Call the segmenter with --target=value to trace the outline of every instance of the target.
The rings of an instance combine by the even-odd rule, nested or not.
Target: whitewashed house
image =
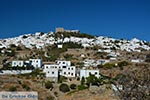
[[[45,68],[44,72],[46,73],[46,77],[51,79],[53,81],[57,82],[59,74],[59,69],[55,68],[48,68],[50,69],[46,68]]]
[[[29,61],[30,61],[32,66],[36,68],[41,68],[42,66],[42,60],[40,59],[29,59]]]
[[[60,75],[71,78],[75,77],[76,73],[76,70],[75,66],[69,66],[71,67],[68,66],[67,68],[63,68],[61,72],[60,71]]]
[[[71,62],[69,61],[62,61],[58,60],[57,62],[56,60],[56,64],[58,64],[60,66],[64,66],[65,69],[65,66],[71,66]]]
[[[62,47],[63,49],[63,45],[62,44],[58,44],[57,47],[61,49]]]
[[[98,65],[102,65],[106,63],[110,62],[110,60],[101,59],[97,60],[91,59],[86,59],[82,62],[84,63],[84,67],[96,67]]]
[[[132,59],[131,62],[135,63],[139,63],[144,62],[144,60],[138,59]]]
[[[56,64],[45,64],[44,66],[43,73],[44,71],[46,73],[46,77],[51,79],[53,81],[57,81],[58,79],[59,75],[64,76],[70,78],[74,78],[76,75],[76,67],[75,66],[71,66],[71,62],[69,61],[56,61]]]
[[[85,67],[96,66],[95,61],[94,59],[85,59],[83,62]]]
[[[82,77],[86,78],[90,76],[90,74],[97,76],[95,77],[100,77],[99,72],[99,70],[93,70],[81,69],[80,72],[80,79],[81,81]]]
[[[23,67],[24,65],[24,61],[19,60],[17,61],[12,61],[12,67]]]
[[[100,59],[96,61],[97,65],[103,65],[109,62],[110,62],[110,60]]]

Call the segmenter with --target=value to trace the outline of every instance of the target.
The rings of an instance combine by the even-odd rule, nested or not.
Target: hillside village
[[[122,96],[118,95],[118,91],[122,91],[124,88],[123,84],[119,84],[119,82],[115,80],[118,79],[118,75],[132,71],[142,70],[146,68],[148,73],[150,73],[149,69],[150,55],[150,43],[143,41],[139,40],[135,38],[131,40],[117,39],[100,36],[96,37],[88,34],[82,33],[78,30],[67,30],[63,28],[56,28],[56,32],[47,32],[49,33],[38,32],[34,34],[27,34],[12,38],[4,39],[0,40],[0,77],[5,79],[7,76],[16,78],[20,82],[28,81],[31,84],[38,84],[37,86],[32,86],[34,87],[42,88],[44,91],[48,92],[48,96],[41,97],[42,93],[39,92],[40,98],[39,100],[101,100],[116,100]],[[79,95],[80,91],[94,97],[90,98]],[[60,88],[62,84],[70,85],[70,89],[66,88],[61,90]],[[51,86],[47,88],[50,92],[46,90],[43,84],[47,85],[46,82],[50,82]],[[2,90],[8,90],[8,88],[4,88],[6,84],[4,84],[1,80],[0,84],[2,84]],[[145,94],[149,97],[150,90],[146,90]],[[108,96],[96,95],[100,93],[104,95],[104,92]],[[38,88],[32,88],[31,86],[29,90],[35,90]],[[18,86],[19,90],[23,89]],[[148,79],[146,82],[150,82]],[[145,83],[143,87],[147,85]],[[65,99],[59,99],[63,97]],[[147,98],[142,100],[148,100]]]

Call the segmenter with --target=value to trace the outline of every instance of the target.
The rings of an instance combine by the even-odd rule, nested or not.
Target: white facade
[[[69,61],[58,61],[56,62],[59,66],[63,66],[61,67],[65,68],[65,66],[71,66],[71,62]]]
[[[132,61],[131,59],[131,62],[136,63],[140,63],[144,61],[144,60],[137,59],[133,59]]]
[[[63,70],[59,73],[63,76],[68,77],[75,77],[75,74],[76,70],[75,66],[72,66],[68,67],[64,69],[61,69]]]
[[[16,61],[12,61],[12,67],[18,67],[16,66],[20,67],[23,67],[24,65],[24,61],[20,61],[22,60],[18,61],[20,60]]]
[[[76,67],[75,66],[71,66],[71,62],[69,61],[57,61],[56,64],[51,64],[47,65],[49,64],[45,65],[44,66],[43,72],[47,73],[46,74],[46,77],[58,77],[58,75],[60,75],[71,78],[74,77],[75,77],[76,73]]]
[[[47,77],[57,78],[59,74],[59,70],[58,72],[59,69],[52,68],[48,70],[45,70],[46,76]]]
[[[102,65],[106,63],[110,62],[110,60],[101,59],[97,60],[91,59],[85,59],[83,62],[85,67],[92,67],[90,66],[96,67],[98,65]]]
[[[62,44],[58,44],[57,47],[61,49],[62,47],[63,49],[63,45]]]
[[[0,71],[0,75],[4,75],[15,74],[13,75],[20,74],[24,74],[31,73],[33,71],[31,70],[2,70],[2,74]]]
[[[95,60],[91,59],[85,59],[83,62],[85,67],[94,66],[96,66]]]
[[[36,68],[41,68],[42,66],[42,60],[40,59],[29,59],[29,61],[30,61],[32,66]]]
[[[90,74],[95,75],[97,77],[101,76],[99,74],[99,70],[88,70],[84,69],[86,70],[82,69],[80,71],[80,79],[81,81],[82,77],[86,78],[89,77]]]
[[[102,65],[107,63],[111,61],[110,60],[100,59],[96,61],[97,65]]]

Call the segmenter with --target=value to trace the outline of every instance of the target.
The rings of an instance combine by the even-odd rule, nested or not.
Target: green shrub
[[[68,42],[63,44],[63,48],[67,48],[65,49],[72,48],[70,49],[79,48],[83,48],[82,45],[83,44],[80,44],[72,42]]]
[[[71,84],[70,87],[72,89],[76,89],[77,85],[75,84]]]
[[[55,100],[54,97],[50,96],[49,97],[48,96],[46,100]]]
[[[122,61],[118,63],[118,68],[119,66],[120,70],[123,70],[123,67],[128,65],[130,64],[126,61]]]
[[[53,87],[53,86],[52,82],[48,81],[45,83],[45,88],[50,89],[54,88]]]
[[[17,88],[15,86],[11,86],[9,89],[9,91],[17,91]]]
[[[27,84],[22,84],[22,88],[26,89],[27,92],[28,90],[29,92],[30,88]]]
[[[85,78],[83,76],[81,80],[81,85],[84,85],[85,83]]]
[[[107,63],[103,65],[103,68],[110,69],[114,67],[116,67],[114,63]]]
[[[78,85],[78,90],[83,90],[89,88],[84,85]]]
[[[67,54],[63,56],[65,57],[64,58],[67,60],[71,60],[73,56],[72,54]]]
[[[63,92],[69,92],[70,90],[68,85],[63,83],[63,84],[60,85],[59,90]]]

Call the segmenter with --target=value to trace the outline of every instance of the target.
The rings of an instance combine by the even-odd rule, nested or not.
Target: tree
[[[123,67],[128,65],[130,64],[126,61],[122,61],[118,63],[119,68],[122,70],[123,70]]]
[[[148,66],[142,66],[138,67],[135,71],[135,69],[133,70],[131,69],[121,74],[117,75],[114,81],[113,82],[113,86],[114,84],[117,89],[117,91],[116,91],[118,95],[121,100],[150,100],[150,86],[149,88],[150,80],[150,67]],[[122,89],[119,89],[118,86],[122,86]]]
[[[17,88],[15,86],[11,86],[9,89],[9,91],[17,91]]]
[[[83,76],[81,80],[81,85],[84,85],[85,83],[85,78]]]
[[[72,89],[76,89],[77,85],[75,84],[71,84],[70,87]]]
[[[65,92],[69,92],[70,90],[68,85],[63,83],[62,83],[59,88],[60,91]]]
[[[28,90],[29,92],[30,88],[27,84],[22,84],[22,88],[26,89],[27,92]]]
[[[90,76],[86,78],[87,82],[87,85],[90,86],[90,84],[93,85],[97,85],[98,87],[99,83],[99,79],[94,75],[90,74]]]
[[[45,88],[49,89],[53,89],[53,85],[52,82],[48,81],[45,83]]]

